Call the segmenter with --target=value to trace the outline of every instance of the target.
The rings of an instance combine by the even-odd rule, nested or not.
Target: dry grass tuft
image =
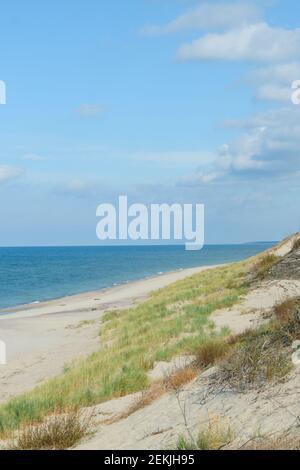
[[[293,245],[293,250],[297,250],[300,249],[300,235],[299,238],[296,239]]]
[[[249,328],[248,329],[241,333],[235,334],[230,335],[227,340],[227,342],[230,346],[234,346],[242,342],[248,335],[252,333],[253,329]]]
[[[230,428],[225,426],[221,423],[220,423],[219,419],[215,418],[209,424],[208,428],[200,432],[194,440],[190,435],[188,439],[183,436],[179,437],[176,447],[176,450],[220,450],[229,445],[233,438],[233,434]]]
[[[279,345],[286,348],[290,347],[295,340],[300,340],[300,300],[299,298],[276,306],[274,310],[275,320],[269,325],[272,331],[273,339],[275,346]]]
[[[8,447],[9,450],[61,450],[70,448],[81,441],[90,431],[92,416],[85,416],[78,411],[69,411],[71,412],[61,414],[59,413],[48,418],[44,423],[35,425],[34,424],[25,426],[17,432],[17,437],[12,440]]]
[[[198,368],[205,368],[213,365],[221,359],[224,359],[230,350],[230,343],[225,341],[221,339],[211,339],[206,342],[202,345],[200,347],[197,352],[197,356],[196,363]]]
[[[283,379],[290,371],[292,367],[290,352],[285,340],[286,334],[280,330],[280,326],[276,321],[271,324],[249,332],[245,336],[240,338],[240,342],[231,355],[220,364],[219,380],[231,388],[240,391],[246,391],[252,388],[259,388],[276,379]]]
[[[240,390],[247,390],[252,387],[257,388],[272,380],[284,378],[292,368],[291,355],[291,347],[293,342],[300,339],[300,299],[293,299],[277,305],[274,309],[273,319],[269,322],[256,330],[250,330],[229,340],[235,347],[231,355],[221,363],[220,370],[220,378],[222,383],[227,383],[230,387]]]
[[[142,392],[140,396],[129,408],[125,413],[116,418],[116,420],[124,419],[138,411],[148,406],[167,392],[165,385],[161,380],[152,384],[149,389]]]
[[[290,299],[278,304],[274,307],[274,315],[277,320],[281,322],[284,322],[288,320],[291,314],[295,309],[297,306],[297,301],[294,299]]]
[[[190,382],[196,378],[199,372],[199,368],[197,366],[193,365],[189,365],[189,366],[184,367],[177,370],[172,373],[164,379],[164,385],[167,391],[172,391],[180,389],[182,386]]]
[[[253,269],[253,273],[254,277],[260,280],[261,280],[265,279],[269,271],[279,260],[277,256],[273,254],[267,254],[260,258],[258,262],[254,265]]]
[[[244,343],[241,348],[236,350],[221,366],[220,375],[223,383],[232,388],[238,390],[248,390],[253,387],[256,388],[262,386],[266,383],[276,379],[280,379],[287,375],[291,368],[291,362],[282,349],[275,348],[271,337],[259,336],[254,335]]]

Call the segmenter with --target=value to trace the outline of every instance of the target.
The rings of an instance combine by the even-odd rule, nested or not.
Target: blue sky
[[[198,202],[206,205],[206,241],[212,243],[274,240],[299,229],[300,107],[291,104],[291,82],[300,78],[300,5],[296,0],[254,1],[131,0],[127,1],[71,0],[45,2],[12,0],[1,5],[0,56],[0,77],[7,85],[7,104],[0,107],[0,245],[48,245],[97,244],[95,211],[98,203],[115,201],[118,194],[127,194],[132,202]]]

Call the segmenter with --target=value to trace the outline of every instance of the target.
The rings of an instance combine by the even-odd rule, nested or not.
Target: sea
[[[140,279],[186,268],[226,263],[238,261],[257,254],[272,246],[271,242],[258,242],[254,243],[229,245],[206,245],[201,251],[186,251],[183,246],[173,245],[149,246],[97,246],[75,247],[37,247],[15,248],[0,248],[0,309],[49,300],[69,295],[107,288]]]

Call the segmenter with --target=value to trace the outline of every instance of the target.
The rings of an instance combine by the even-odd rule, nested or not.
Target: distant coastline
[[[183,247],[176,245],[144,246],[52,247],[0,248],[0,309],[17,308],[23,305],[36,304],[42,302],[88,292],[101,290],[166,273],[174,272],[185,269],[235,262],[257,254],[273,244],[269,242],[256,242],[247,244],[231,245],[207,245],[199,252],[186,252]]]

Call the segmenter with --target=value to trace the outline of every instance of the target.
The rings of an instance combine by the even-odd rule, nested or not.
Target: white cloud
[[[260,81],[265,81],[263,82],[274,80],[279,82],[283,84],[286,83],[291,83],[296,77],[300,77],[300,63],[296,62],[290,62],[288,63],[278,64],[265,67],[254,70],[249,76],[253,78],[252,79]]]
[[[300,79],[300,29],[289,29],[278,27],[272,27],[263,20],[263,7],[258,7],[256,2],[228,0],[227,1],[209,2],[203,3],[196,8],[189,10],[174,20],[162,26],[149,26],[143,29],[143,33],[155,35],[173,33],[183,30],[194,29],[202,29],[202,34],[198,39],[182,45],[177,52],[177,57],[181,60],[199,60],[248,61],[257,65],[262,63],[266,66],[254,70],[245,77],[247,82],[255,86],[255,95],[257,99],[281,102],[288,102],[291,98],[291,82]],[[263,2],[265,8],[268,2]]]
[[[294,62],[277,64],[256,69],[249,73],[245,80],[251,84],[253,84],[257,87],[256,95],[257,99],[286,102],[291,102],[291,85],[293,81],[300,78],[300,63]]]
[[[101,105],[95,104],[83,104],[77,109],[77,113],[82,117],[96,117],[102,114],[105,110]]]
[[[0,184],[14,179],[19,176],[22,172],[22,169],[21,169],[17,167],[6,165],[0,165]]]
[[[300,164],[300,106],[293,106],[290,108],[282,108],[259,114],[252,117],[247,120],[236,121],[235,124],[239,127],[250,131],[250,132],[259,126],[264,126],[266,130],[264,142],[265,153],[276,152],[278,157],[282,159],[283,163],[286,163],[286,168],[282,171],[290,171],[296,169],[291,164],[292,157],[295,157],[294,161],[297,165]]]
[[[190,186],[238,178],[269,177],[277,179],[299,175],[300,169],[300,107],[291,105],[291,83],[300,78],[300,29],[289,29],[271,26],[258,18],[258,10],[247,14],[247,4],[241,2],[231,9],[233,2],[214,4],[203,4],[197,9],[190,11],[164,26],[148,29],[148,33],[165,34],[191,28],[209,29],[209,33],[203,33],[199,39],[183,45],[178,49],[178,57],[183,60],[203,60],[245,61],[254,63],[256,68],[245,77],[246,81],[256,87],[256,98],[267,100],[289,102],[289,107],[256,115],[245,121],[230,123],[244,131],[240,137],[223,146],[207,159],[201,160],[199,151],[198,169],[193,174],[183,178],[180,182]],[[162,161],[165,157],[172,162],[172,156],[162,155]],[[174,161],[182,157],[178,154]]]
[[[282,178],[299,177],[300,171],[300,107],[295,106],[291,108],[283,108],[259,114],[247,120],[231,122],[231,126],[245,130],[241,136],[232,142],[224,145],[216,152],[214,162],[209,165],[199,165],[195,173],[182,179],[179,183],[188,186],[193,186],[220,180],[225,180],[231,177],[244,179],[253,177]]]
[[[198,169],[198,174],[204,183],[207,183],[229,174],[236,174],[256,172],[264,170],[266,167],[266,162],[258,158],[261,153],[262,144],[266,128],[262,127],[242,136],[238,139],[230,144],[225,144],[218,150],[216,158],[212,166],[206,170]]]
[[[289,30],[281,28],[272,28],[268,24],[261,22],[230,30],[224,33],[208,34],[191,43],[182,45],[178,51],[178,57],[183,60],[225,60],[236,61],[241,60],[259,62],[277,62],[285,61],[299,57],[300,51],[300,29]]]
[[[268,84],[263,84],[259,86],[257,90],[256,95],[257,98],[262,100],[279,101],[283,102],[290,101],[291,97],[291,87],[289,86],[281,86],[277,84],[271,83],[266,83]]]
[[[230,1],[224,3],[219,2],[214,4],[212,2],[204,3],[197,7],[186,12],[167,24],[162,26],[153,25],[145,26],[141,31],[142,34],[147,35],[160,35],[174,33],[184,30],[194,29],[209,30],[207,29],[220,30],[235,27],[239,25],[260,21],[262,14],[261,9],[256,6],[255,3],[245,2]]]

